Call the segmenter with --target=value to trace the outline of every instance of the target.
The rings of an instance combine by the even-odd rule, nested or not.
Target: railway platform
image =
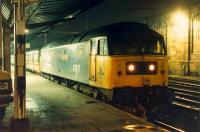
[[[53,132],[114,132],[135,131],[148,132],[163,131],[167,131],[144,120],[124,112],[107,104],[98,101],[81,94],[65,87],[49,81],[37,75],[27,73],[27,96],[26,100],[27,104],[27,113],[30,123],[29,132],[44,132],[48,131]],[[7,109],[5,117],[3,121],[3,126],[0,130],[0,132],[9,132],[9,120],[13,115],[13,105],[10,105]]]

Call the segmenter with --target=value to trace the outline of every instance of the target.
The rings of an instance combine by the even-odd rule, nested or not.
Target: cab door
[[[97,38],[92,38],[90,42],[90,71],[89,80],[94,81],[96,81],[96,64],[97,50],[97,40],[98,42]]]

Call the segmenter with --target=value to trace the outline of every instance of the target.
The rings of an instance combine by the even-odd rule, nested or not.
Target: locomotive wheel
[[[146,116],[146,110],[144,106],[142,105],[138,99],[138,98],[133,91],[132,91],[128,89],[124,89],[126,90],[119,91],[116,95],[114,100],[115,104],[116,102],[118,106],[119,104],[121,108],[130,113],[142,118],[146,118],[147,114]]]
[[[95,99],[103,101],[103,102],[107,102],[107,98],[106,97],[101,91],[97,90],[96,89],[93,95]]]
[[[95,89],[92,93],[92,97],[95,99],[97,99],[98,95],[98,93]]]
[[[75,84],[73,81],[67,80],[66,81],[66,85],[68,88],[72,88],[72,90]],[[75,90],[76,90],[76,89],[75,88]]]
[[[135,115],[142,118],[146,118],[147,117],[145,108],[140,104],[138,104],[135,109],[135,113],[136,111]]]
[[[121,105],[132,106],[133,104],[137,104],[137,96],[134,96],[134,92],[132,95],[131,92],[131,91],[127,89],[117,92],[117,94],[115,96],[114,102],[116,102],[116,103]]]
[[[101,94],[100,99],[101,100],[104,102],[107,102],[107,99],[105,95]]]

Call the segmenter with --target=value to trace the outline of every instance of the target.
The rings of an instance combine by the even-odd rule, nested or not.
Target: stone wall
[[[194,7],[190,7],[190,8],[179,11],[169,13],[163,16],[159,16],[153,19],[145,20],[144,22],[146,23],[152,28],[156,30],[162,34],[165,38],[167,46],[169,62],[169,73],[171,74],[188,75],[188,74],[196,76],[200,76],[200,8]],[[187,46],[190,45],[190,48]]]

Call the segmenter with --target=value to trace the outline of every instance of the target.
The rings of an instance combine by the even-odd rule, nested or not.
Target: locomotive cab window
[[[96,55],[97,53],[97,40],[98,39],[95,38],[91,39],[90,44],[90,55]]]
[[[98,42],[98,55],[104,56],[108,55],[108,50],[106,40],[105,38],[101,38],[103,39],[99,39]]]
[[[124,35],[121,35],[117,33],[112,36],[112,37],[113,38],[108,41],[109,45],[109,54],[112,55],[123,55],[142,54],[155,54],[166,55],[166,45],[165,45],[163,37],[156,35],[152,33],[146,33],[145,35],[143,34],[141,35],[128,33]]]
[[[146,50],[151,53],[157,54],[161,52],[162,52],[160,46],[161,48],[160,43],[159,41],[152,41],[147,47],[146,45]]]

